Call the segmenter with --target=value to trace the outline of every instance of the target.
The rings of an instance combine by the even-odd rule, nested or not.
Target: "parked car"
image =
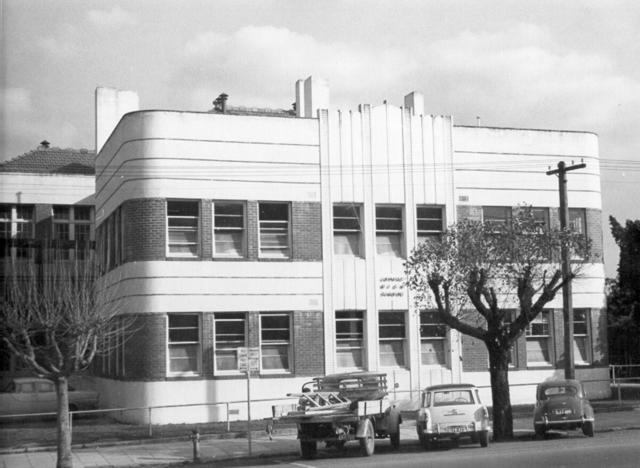
[[[417,412],[416,419],[417,434],[423,446],[427,449],[431,449],[436,442],[447,439],[457,441],[465,438],[484,447],[488,447],[490,424],[488,409],[481,402],[478,390],[473,384],[446,384],[427,387],[422,393],[420,407]]]
[[[0,394],[0,414],[15,414],[48,413],[57,411],[57,404],[55,387],[53,382],[46,379],[34,377],[19,377],[11,380],[4,388]],[[69,409],[73,411],[91,409],[96,408],[98,403],[98,393],[93,391],[77,390],[69,385]]]
[[[542,437],[550,429],[560,429],[565,430],[582,429],[585,436],[594,437],[594,411],[586,396],[581,382],[577,380],[552,380],[538,384],[536,392],[536,403],[533,416],[534,427],[536,435]]]

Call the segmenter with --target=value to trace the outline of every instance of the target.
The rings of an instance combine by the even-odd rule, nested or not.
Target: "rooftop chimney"
[[[310,76],[305,80],[298,80],[296,83],[296,117],[316,118],[318,109],[329,109],[329,89],[327,81],[321,78],[314,78]]]
[[[227,93],[222,93],[213,101],[214,109],[219,112],[224,113],[226,112],[226,104],[228,97]]]
[[[120,120],[126,113],[139,110],[139,98],[137,93],[133,91],[118,90],[114,88],[98,87],[95,93],[95,123],[96,153],[98,153],[111,134]]]
[[[414,91],[404,97],[404,106],[411,110],[412,115],[424,115],[424,97],[422,93]]]
[[[50,146],[50,142],[46,141],[48,140],[44,140],[40,142],[40,148],[38,149],[48,149]]]

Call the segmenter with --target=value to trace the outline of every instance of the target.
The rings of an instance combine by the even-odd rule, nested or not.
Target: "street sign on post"
[[[248,347],[239,347],[237,350],[237,355],[238,371],[246,373],[247,380],[247,428],[248,450],[249,455],[252,456],[251,414],[251,397],[250,386],[251,372],[259,371],[260,367],[260,349],[256,347],[246,348]]]

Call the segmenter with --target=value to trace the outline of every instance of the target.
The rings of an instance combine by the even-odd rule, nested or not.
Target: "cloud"
[[[0,90],[0,100],[3,111],[7,114],[17,117],[25,114],[31,110],[31,95],[28,89],[17,87],[13,87]]]
[[[122,27],[133,26],[138,22],[136,17],[131,13],[122,9],[121,7],[116,5],[110,10],[89,10],[87,13],[87,18],[92,25],[100,28],[109,29],[117,29]]]
[[[44,37],[38,40],[37,43],[40,48],[45,53],[47,58],[62,59],[69,59],[79,56],[81,49],[76,41],[68,38]]]

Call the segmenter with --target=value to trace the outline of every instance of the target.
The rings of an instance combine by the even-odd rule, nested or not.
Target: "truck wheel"
[[[479,440],[481,447],[485,448],[488,447],[489,442],[489,438],[488,431],[481,431],[479,434]]]
[[[365,423],[365,429],[363,438],[359,439],[361,450],[363,456],[369,456],[373,455],[375,447],[374,430],[371,421],[367,419]]]
[[[594,436],[594,423],[591,421],[587,421],[583,424],[582,429],[583,433],[585,436],[592,437]]]
[[[302,441],[301,439],[300,444],[301,456],[305,459],[311,459],[316,457],[317,451],[317,445],[316,441]]]
[[[394,434],[390,434],[390,441],[391,445],[394,450],[398,450],[400,446],[400,433],[399,431]]]

